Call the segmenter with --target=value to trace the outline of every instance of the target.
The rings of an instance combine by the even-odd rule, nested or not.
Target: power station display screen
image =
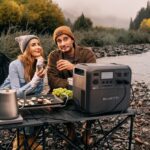
[[[113,77],[113,72],[101,72],[101,79],[112,79]]]

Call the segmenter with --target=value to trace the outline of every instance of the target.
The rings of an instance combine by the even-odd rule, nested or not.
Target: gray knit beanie
[[[28,44],[31,39],[39,39],[37,36],[33,35],[24,35],[20,36],[15,38],[15,39],[19,44],[20,49],[22,53],[24,52]]]

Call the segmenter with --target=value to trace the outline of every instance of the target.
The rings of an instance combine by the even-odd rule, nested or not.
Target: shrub
[[[145,43],[149,43],[150,41],[149,37],[150,38],[149,34],[143,32],[137,31],[138,32],[133,31],[129,31],[129,36],[128,34],[129,39],[128,44],[135,44],[139,43],[137,44]]]
[[[146,43],[150,43],[150,34],[145,32],[139,31],[127,31],[122,29],[116,30],[118,29],[109,28],[108,31],[105,27],[103,31],[102,28],[96,28],[86,31],[76,31],[74,32],[76,41],[77,44],[89,47],[99,47],[107,45],[126,44],[133,44]],[[9,57],[13,59],[15,59],[20,52],[20,51],[16,41],[15,43],[15,37],[20,35],[31,34],[37,34],[28,30],[24,31],[18,31],[15,27],[11,27],[7,32],[7,33],[2,32],[0,38],[0,51],[7,55]],[[46,34],[38,34],[39,38],[40,37],[42,45],[44,49],[46,57],[47,57],[50,52],[56,48],[56,44],[55,43],[52,39],[52,36],[48,33]]]

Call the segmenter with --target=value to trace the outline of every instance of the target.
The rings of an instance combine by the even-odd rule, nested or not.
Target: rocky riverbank
[[[136,114],[134,125],[134,132],[133,136],[134,148],[136,150],[150,150],[150,116],[150,90],[144,82],[135,82],[133,85],[134,97],[132,102],[131,103],[131,107],[135,109],[137,113]]]
[[[150,44],[138,44],[134,45],[121,45],[113,46],[109,45],[111,46],[97,47],[93,47],[92,49],[94,52],[97,58],[105,57],[116,56],[129,55],[136,54],[140,54],[146,52],[150,50]]]

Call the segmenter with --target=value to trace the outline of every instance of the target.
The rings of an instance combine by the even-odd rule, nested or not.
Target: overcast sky
[[[99,25],[109,26],[123,28],[128,28],[129,24],[131,18],[135,18],[137,13],[142,7],[146,7],[147,3],[148,0],[52,0],[56,3],[57,3],[67,17],[69,16],[72,21],[81,15],[82,11],[86,17],[90,17],[94,24]]]

